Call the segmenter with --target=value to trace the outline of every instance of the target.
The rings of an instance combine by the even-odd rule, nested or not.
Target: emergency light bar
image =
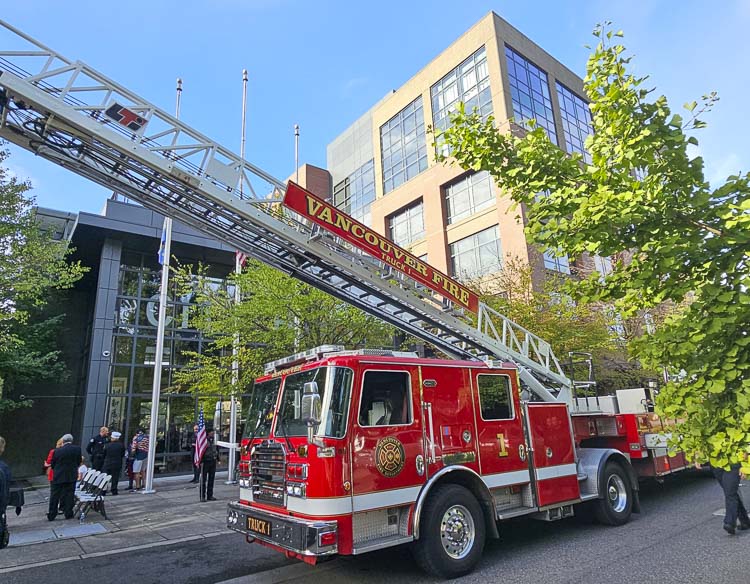
[[[343,346],[337,345],[323,345],[306,351],[297,353],[284,358],[267,363],[264,367],[264,373],[267,374],[302,363],[333,356],[384,356],[406,358],[418,358],[418,353],[409,351],[397,351],[386,349],[369,349],[345,350]]]
[[[335,355],[340,356],[383,356],[407,358],[418,358],[419,356],[416,352],[406,351],[397,351],[386,349],[357,349],[359,350],[339,351],[338,352],[323,355],[326,357]]]
[[[304,362],[310,361],[322,358],[324,354],[339,352],[344,350],[344,346],[338,345],[323,345],[282,358],[265,364],[264,369],[264,373],[266,374]]]

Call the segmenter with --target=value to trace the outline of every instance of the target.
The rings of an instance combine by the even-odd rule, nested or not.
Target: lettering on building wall
[[[478,309],[479,300],[477,295],[450,277],[430,266],[383,236],[377,233],[330,204],[290,181],[283,201],[286,206],[377,258],[420,283],[454,302],[457,305],[476,313]]]
[[[154,294],[148,301],[146,305],[146,317],[150,325],[157,327],[158,323],[159,294]],[[189,311],[190,307],[185,303],[181,308],[182,311],[180,324],[174,327],[181,329],[189,329]],[[169,327],[174,319],[171,315],[165,315],[165,326]]]

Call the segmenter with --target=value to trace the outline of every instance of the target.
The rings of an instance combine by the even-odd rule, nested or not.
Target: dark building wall
[[[85,358],[87,329],[93,290],[87,283],[88,275],[76,289],[55,293],[39,319],[65,313],[65,317],[57,335],[56,348],[61,351],[61,358],[67,367],[67,374],[63,378],[16,385],[13,391],[13,398],[25,396],[33,401],[32,407],[19,409],[0,417],[0,433],[8,442],[5,458],[10,465],[16,478],[43,474],[42,464],[50,449],[54,447],[56,440],[66,433],[73,433],[77,443],[79,439],[80,417],[83,410],[83,388],[81,382],[85,374]]]

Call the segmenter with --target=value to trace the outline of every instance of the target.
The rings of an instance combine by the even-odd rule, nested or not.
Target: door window
[[[408,372],[380,371],[367,371],[364,376],[364,380],[359,413],[359,426],[390,426],[411,424],[412,420],[410,382],[410,378]]]
[[[509,377],[505,375],[492,375],[482,374],[477,376],[481,414],[483,420],[495,420],[510,419],[514,418],[511,391],[511,386]]]

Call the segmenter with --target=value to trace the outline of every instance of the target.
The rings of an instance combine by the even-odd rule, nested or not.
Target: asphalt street
[[[552,523],[520,519],[502,525],[502,540],[489,542],[477,571],[459,582],[502,582],[522,584],[593,584],[617,582],[701,584],[750,584],[750,532],[741,532],[732,538],[722,531],[722,518],[714,513],[723,507],[722,491],[711,477],[688,474],[676,477],[664,484],[645,486],[642,496],[643,512],[626,525],[618,528],[600,526],[575,519]],[[287,561],[279,554],[256,545],[247,545],[241,536],[230,533],[209,538],[35,567],[1,575],[2,584],[113,582],[210,584],[229,581],[233,584],[288,581],[338,583],[360,582],[417,583],[434,581],[417,570],[406,547],[379,551],[357,557],[342,558],[314,567]],[[746,501],[750,496],[749,487],[743,488]]]

